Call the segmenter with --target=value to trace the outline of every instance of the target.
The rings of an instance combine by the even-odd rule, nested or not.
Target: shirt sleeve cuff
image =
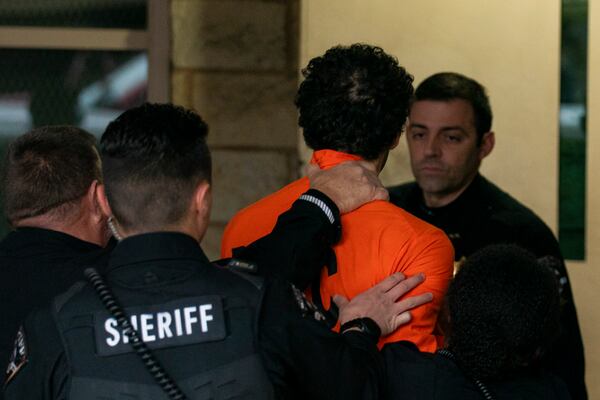
[[[308,191],[301,195],[297,201],[312,204],[321,210],[322,214],[334,228],[334,243],[338,241],[341,236],[341,219],[339,210],[336,204],[326,195],[322,192],[315,189],[309,189]]]

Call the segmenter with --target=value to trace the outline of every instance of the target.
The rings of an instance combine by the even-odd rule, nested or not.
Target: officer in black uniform
[[[107,253],[104,249],[110,236],[105,217],[98,208],[96,198],[96,188],[102,183],[99,155],[95,147],[95,137],[79,128],[68,126],[48,126],[35,129],[18,137],[10,144],[3,163],[2,176],[3,212],[13,229],[0,243],[0,314],[1,318],[0,341],[0,365],[6,366],[13,347],[14,335],[23,319],[35,308],[43,305],[81,279],[84,265],[98,258],[106,260]]]
[[[496,243],[515,243],[531,251],[538,257],[544,257],[553,265],[560,284],[563,307],[561,318],[561,334],[545,361],[548,368],[565,381],[574,399],[586,399],[583,346],[568,275],[555,237],[543,221],[530,210],[482,176],[478,172],[481,161],[492,151],[495,139],[491,130],[492,114],[488,98],[483,87],[476,81],[456,73],[438,73],[424,80],[416,90],[409,117],[407,140],[415,182],[390,188],[390,199],[393,203],[445,231],[454,245],[456,261],[460,261],[485,245]]]
[[[262,398],[380,398],[383,377],[382,364],[376,345],[379,335],[388,333],[404,320],[406,305],[383,307],[377,301],[390,303],[419,282],[420,278],[404,280],[405,287],[394,286],[394,276],[375,291],[366,304],[376,305],[369,309],[351,304],[342,310],[342,336],[329,331],[317,321],[319,316],[299,292],[272,272],[298,262],[317,274],[322,261],[317,259],[339,234],[339,213],[335,203],[316,189],[306,193],[321,202],[299,201],[283,216],[272,234],[258,241],[239,254],[248,260],[232,260],[225,269],[210,263],[198,245],[206,230],[210,208],[210,156],[205,140],[207,127],[197,114],[171,105],[147,104],[124,113],[109,125],[101,140],[106,196],[101,196],[100,206],[111,219],[110,227],[120,241],[110,257],[104,277],[90,269],[86,271],[91,284],[79,283],[55,300],[49,308],[32,314],[19,331],[5,386],[6,398],[77,399],[143,398],[147,399]],[[264,280],[242,271],[252,271],[258,266],[270,274]],[[429,300],[420,295],[412,305]],[[335,216],[333,225],[327,216]]]

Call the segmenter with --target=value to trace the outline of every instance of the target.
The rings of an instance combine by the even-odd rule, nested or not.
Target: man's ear
[[[210,212],[210,207],[212,203],[212,199],[211,188],[210,183],[203,181],[198,184],[194,193],[194,206],[196,209],[196,211],[203,211],[207,209],[207,207]]]
[[[211,185],[207,181],[203,181],[199,183],[194,193],[193,199],[192,206],[195,212],[200,214],[208,218],[210,211],[212,202]]]
[[[490,154],[494,147],[495,143],[495,135],[493,131],[488,132],[484,133],[479,147],[478,156],[480,162],[482,160]]]
[[[211,186],[208,181],[202,181],[196,188],[193,197],[191,206],[193,226],[193,230],[194,236],[199,243],[201,242],[206,232],[208,227],[212,201]]]
[[[102,213],[103,213],[104,217],[108,217],[112,216],[112,211],[107,199],[105,191],[105,187],[103,184],[97,183],[96,188],[96,201],[99,206]]]
[[[85,200],[86,206],[90,214],[89,214],[95,222],[103,221],[106,217],[99,205],[98,197],[100,188],[103,188],[103,185],[96,180],[94,180],[90,185],[85,196]]]

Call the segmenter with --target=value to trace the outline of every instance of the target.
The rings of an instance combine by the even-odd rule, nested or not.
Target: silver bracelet
[[[299,197],[299,200],[302,200],[307,201],[316,205],[323,211],[331,223],[333,224],[335,220],[333,213],[326,203],[316,197],[315,197],[311,195],[304,194]]]

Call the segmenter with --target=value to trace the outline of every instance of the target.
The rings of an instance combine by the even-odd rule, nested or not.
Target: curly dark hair
[[[461,99],[466,101],[471,104],[474,114],[474,122],[478,137],[478,142],[480,145],[483,135],[491,130],[493,116],[488,96],[484,87],[475,80],[458,73],[452,72],[443,72],[432,75],[419,84],[415,92],[414,101],[430,100],[439,101],[449,101],[457,99]]]
[[[469,257],[450,286],[447,296],[450,315],[450,329],[448,337],[448,349],[454,353],[457,363],[463,372],[470,377],[490,381],[495,381],[514,376],[538,365],[539,358],[556,337],[560,329],[559,318],[560,311],[558,285],[553,272],[538,262],[533,254],[515,245],[492,245],[480,250]]]
[[[211,157],[206,142],[208,127],[201,117],[192,111],[170,104],[147,104],[128,110],[108,125],[101,139],[101,154],[106,193],[114,216],[121,225],[129,229],[160,230],[166,225],[178,222],[184,215],[196,187],[202,180],[211,181]]]
[[[390,148],[402,130],[407,117],[410,99],[413,93],[413,77],[398,65],[397,59],[385,53],[381,48],[364,44],[354,44],[348,47],[337,46],[330,49],[322,56],[313,58],[302,72],[305,79],[300,85],[295,102],[299,112],[299,124],[302,128],[306,144],[314,150],[331,149],[358,155],[368,160],[374,160],[383,152]]]

